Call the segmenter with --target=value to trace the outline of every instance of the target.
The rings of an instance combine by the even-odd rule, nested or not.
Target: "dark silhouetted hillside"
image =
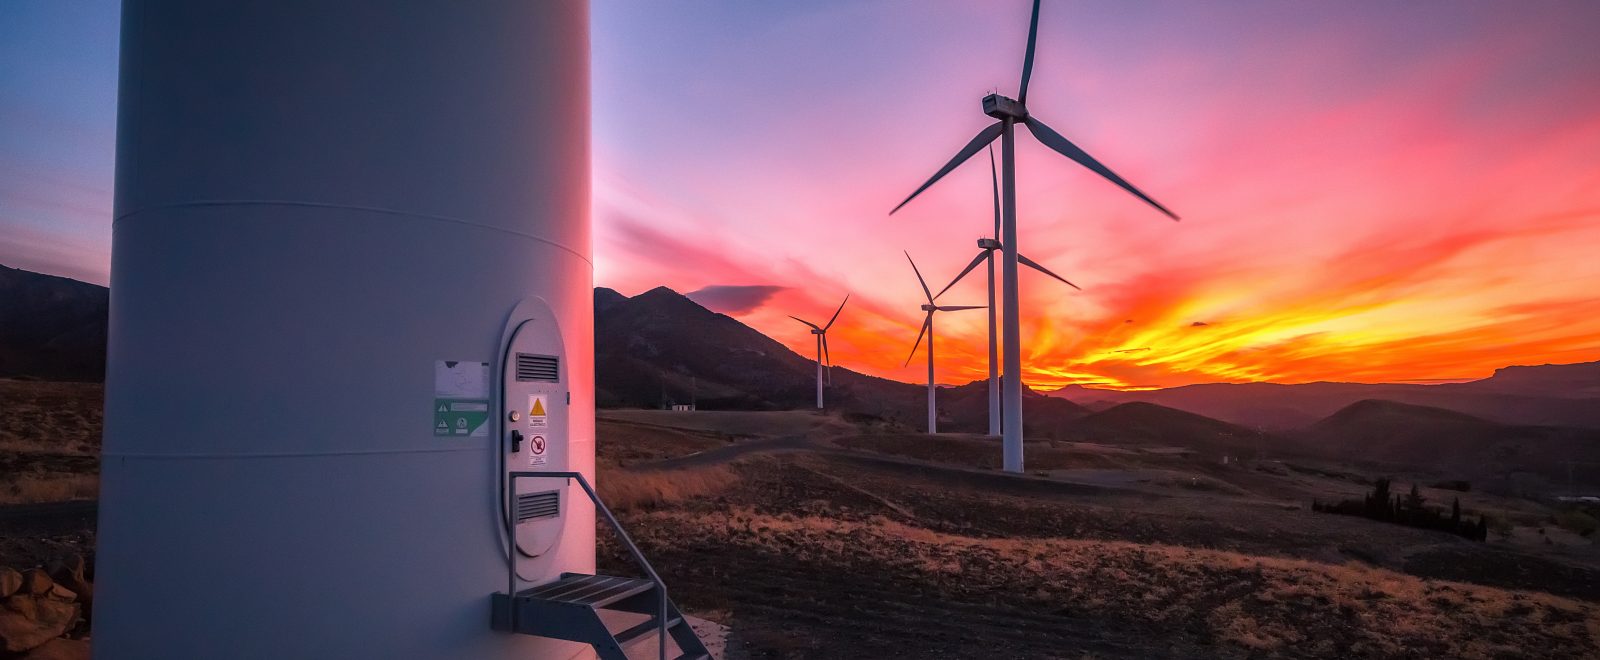
[[[667,287],[659,287],[633,297],[614,300],[596,311],[596,337],[598,398],[602,405],[653,407],[669,402],[688,403],[692,397],[704,408],[764,409],[797,407],[808,400],[814,401],[814,365],[775,341],[728,316],[710,311]]]
[[[108,304],[108,288],[75,280],[0,266],[0,377],[25,377],[43,380],[74,381],[99,381],[104,379]]]
[[[1511,366],[1498,369],[1490,378],[1461,384],[1461,388],[1490,392],[1528,396],[1600,400],[1600,362],[1571,364],[1526,366]]]
[[[1259,431],[1184,411],[1144,402],[1129,402],[1087,415],[1067,427],[1067,437],[1074,440],[1107,444],[1126,444],[1146,446],[1181,447],[1208,454],[1223,454],[1249,456],[1282,447],[1279,439]]]
[[[940,388],[937,399],[941,417],[940,430],[949,432],[986,433],[988,426],[988,381],[984,379],[959,386]],[[1058,437],[1068,424],[1086,415],[1089,411],[1071,401],[1042,395],[1024,385],[1023,396],[1025,436],[1038,439]],[[926,416],[924,398],[922,419]],[[925,385],[922,392],[925,398]]]
[[[627,297],[612,289],[604,287],[596,287],[594,290],[594,311],[597,316],[601,314],[615,305],[627,300]]]
[[[1355,403],[1297,433],[1296,441],[1306,453],[1335,459],[1414,467],[1453,473],[1481,482],[1494,481],[1504,488],[1540,485],[1522,477],[1537,475],[1545,485],[1564,484],[1570,462],[1574,479],[1584,483],[1600,482],[1600,430],[1504,424],[1451,410],[1382,400],[1364,400]]]

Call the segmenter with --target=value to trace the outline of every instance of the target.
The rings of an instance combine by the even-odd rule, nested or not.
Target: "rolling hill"
[[[1088,415],[1072,423],[1064,430],[1066,437],[1074,440],[1104,444],[1125,444],[1146,446],[1181,447],[1212,455],[1254,456],[1262,452],[1282,448],[1281,439],[1256,430],[1179,410],[1145,402],[1132,402],[1117,405]]]
[[[1300,452],[1339,460],[1418,467],[1457,474],[1479,482],[1493,482],[1503,489],[1532,485],[1527,477],[1536,476],[1546,484],[1564,483],[1569,474],[1580,483],[1600,483],[1600,431],[1560,427],[1504,424],[1447,409],[1382,400],[1359,401],[1292,435]]]
[[[62,381],[99,381],[104,379],[109,289],[79,281],[0,266],[0,377],[18,377]]]

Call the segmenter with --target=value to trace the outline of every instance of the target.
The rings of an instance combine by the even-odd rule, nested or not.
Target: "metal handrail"
[[[579,472],[523,472],[509,472],[510,484],[509,498],[515,498],[517,493],[516,484],[518,478],[553,478],[576,479],[591,501],[609,524],[635,561],[654,585],[658,595],[658,651],[660,660],[665,660],[668,611],[668,598],[665,584],[612,513],[605,505],[586,478]],[[508,539],[511,546],[508,558],[508,595],[512,609],[512,618],[515,619],[516,580],[515,547],[516,542],[515,523],[509,519]]]

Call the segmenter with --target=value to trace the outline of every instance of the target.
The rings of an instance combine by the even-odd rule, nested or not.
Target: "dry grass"
[[[979,601],[1020,595],[1040,611],[1071,610],[1190,631],[1247,654],[1268,656],[1493,658],[1498,657],[1597,657],[1600,613],[1595,604],[1548,595],[1426,579],[1356,564],[1340,565],[1158,544],[1056,539],[979,539],[936,532],[886,519],[855,521],[816,516],[768,515],[737,509],[704,514],[662,510],[631,517],[630,525],[649,553],[708,552],[713,548],[772,557],[774,562],[835,567],[841,581],[851,574],[892,575],[893,579],[944,591],[941,597]]]
[[[597,459],[601,465],[624,467],[684,456],[728,445],[734,437],[730,435],[707,431],[674,428],[615,419],[600,418],[597,422]]]
[[[1000,469],[1002,462],[1002,450],[998,439],[972,434],[953,434],[928,435],[918,433],[880,434],[851,435],[834,439],[833,443],[841,447],[958,466]],[[1182,464],[1182,458],[1094,444],[1049,441],[1029,444],[1027,451],[1029,469],[1041,470],[1076,469],[1119,469]]]
[[[56,383],[0,379],[0,504],[35,503],[95,498],[98,494],[98,459],[103,411],[103,387],[96,383]]]
[[[742,437],[766,437],[800,435],[824,435],[850,433],[855,427],[835,416],[812,411],[674,411],[618,409],[597,410],[597,417],[601,420],[620,421],[693,431],[711,432]]]
[[[98,454],[103,416],[103,386],[97,383],[57,383],[0,379],[0,432],[0,451],[40,451],[87,454]]]
[[[598,491],[603,500],[612,510],[652,509],[697,498],[707,498],[724,492],[739,482],[740,476],[726,464],[706,467],[675,470],[634,471],[622,469],[605,470],[598,478]]]
[[[50,475],[24,475],[0,485],[0,504],[26,504],[91,499],[97,498],[99,490],[99,475],[48,474]]]

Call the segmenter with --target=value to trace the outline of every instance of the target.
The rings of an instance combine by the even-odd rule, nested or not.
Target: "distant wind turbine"
[[[936,407],[936,386],[934,364],[934,334],[933,321],[935,312],[978,309],[982,306],[939,306],[935,304],[935,298],[907,251],[906,255],[928,300],[920,308],[926,312],[925,319],[913,348],[905,364],[909,365],[919,346],[925,333],[928,338],[927,360],[928,416],[927,430],[929,434],[937,434]]]
[[[1003,397],[1003,468],[1010,472],[1022,472],[1023,465],[1021,356],[1017,267],[1019,260],[1016,219],[1014,128],[1017,123],[1025,124],[1035,138],[1050,148],[1109,180],[1175,220],[1178,217],[1032,115],[1026,107],[1028,84],[1031,77],[1037,36],[1040,2],[1034,0],[1018,98],[1013,100],[993,92],[982,99],[984,113],[999,120],[984,129],[927,181],[891,211],[891,215],[988,144],[999,138],[1002,146],[1003,220],[1001,241],[1003,256]]]
[[[1001,243],[995,238],[980,238],[977,243],[980,251],[973,261],[942,290],[935,297],[942,295],[974,269],[978,264],[987,262],[988,323],[988,397],[989,401],[988,436],[997,436],[1001,434],[1001,407],[997,352],[995,277],[994,251],[1001,249]],[[999,237],[1001,230],[1001,220],[1000,191],[996,171],[992,145],[989,150],[994,207],[994,236]],[[1080,290],[1078,286],[1065,279],[1019,253],[1017,258],[1022,264],[1035,269]]]
[[[848,293],[844,300],[826,325],[820,327],[790,314],[789,317],[810,327],[812,334],[816,336],[817,354],[816,407],[822,410],[824,406],[824,379],[831,385],[831,356],[829,356],[826,335],[827,330],[833,325],[849,298]],[[826,376],[824,369],[824,360],[826,360],[827,367]]]

